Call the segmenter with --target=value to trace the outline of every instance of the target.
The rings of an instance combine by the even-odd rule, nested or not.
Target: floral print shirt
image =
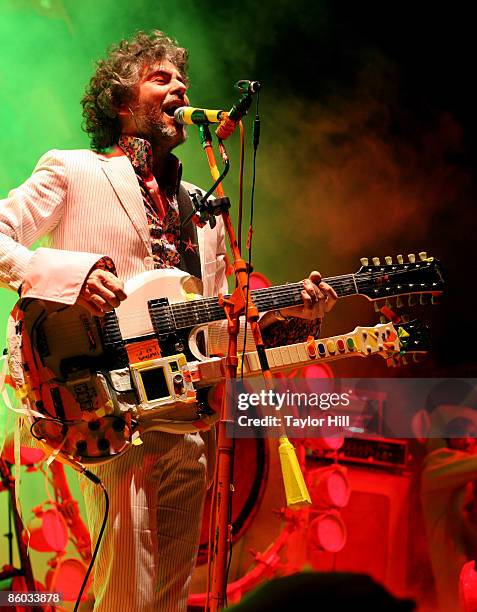
[[[143,199],[150,234],[152,253],[155,268],[163,268],[178,267],[180,260],[179,248],[180,242],[180,221],[178,204],[176,195],[180,174],[180,165],[176,157],[171,156],[170,171],[167,177],[167,186],[165,190],[160,189],[152,172],[153,164],[152,148],[149,142],[141,138],[122,134],[117,144],[130,160],[136,174]]]

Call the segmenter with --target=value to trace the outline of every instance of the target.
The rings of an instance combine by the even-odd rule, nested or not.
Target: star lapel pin
[[[189,250],[195,253],[198,245],[193,243],[191,239],[189,238],[187,241],[183,240],[182,241],[185,246],[185,252],[187,252]]]

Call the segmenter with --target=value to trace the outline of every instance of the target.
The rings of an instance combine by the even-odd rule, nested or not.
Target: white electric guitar
[[[208,428],[218,417],[206,401],[207,388],[223,377],[223,362],[216,358],[202,360],[196,344],[189,346],[189,337],[196,334],[197,327],[226,318],[218,298],[203,298],[198,295],[199,285],[196,279],[176,269],[147,271],[127,281],[125,288],[128,297],[118,308],[101,319],[91,316],[79,305],[67,306],[54,302],[26,298],[19,301],[12,312],[14,323],[10,336],[11,378],[28,411],[32,435],[63,454],[86,463],[101,463],[117,455],[127,448],[137,432],[152,428],[180,433]],[[404,325],[396,328],[389,324],[372,328],[359,328],[344,336],[267,350],[272,372],[352,355],[381,354],[387,358],[404,350],[422,350],[422,338],[414,338],[417,324],[413,323],[407,331]],[[396,296],[420,294],[439,295],[444,288],[439,263],[422,255],[420,260],[404,263],[368,266],[366,260],[358,273],[325,279],[341,297],[360,294],[374,300]],[[253,300],[260,312],[301,304],[301,282],[252,291]],[[258,358],[251,352],[243,363],[244,374],[259,374]]]

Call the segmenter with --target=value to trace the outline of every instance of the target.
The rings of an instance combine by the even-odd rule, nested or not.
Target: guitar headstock
[[[353,339],[356,351],[366,356],[373,354],[378,354],[387,359],[393,359],[398,358],[402,361],[403,356],[408,355],[426,354],[430,349],[430,337],[428,328],[418,320],[413,320],[406,323],[393,323],[389,322],[377,325],[373,327],[357,327],[350,335]]]
[[[371,265],[368,258],[361,258],[361,267],[354,276],[358,293],[365,296],[371,300],[380,300],[392,297],[408,295],[410,300],[416,300],[415,295],[428,296],[432,302],[444,291],[444,280],[440,262],[436,259],[427,256],[427,252],[421,252],[416,260],[415,254],[409,254],[407,263],[402,255],[398,255],[395,264],[390,256],[385,257],[383,265],[378,257],[372,258]]]
[[[427,353],[431,348],[431,342],[429,328],[417,319],[404,323],[394,324],[401,344],[401,353],[407,354],[412,353]]]

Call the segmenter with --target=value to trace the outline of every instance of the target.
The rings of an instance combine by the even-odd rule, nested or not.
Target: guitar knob
[[[84,440],[80,440],[76,442],[76,448],[78,455],[82,456],[87,450],[87,442]]]
[[[413,253],[409,254],[408,255],[408,259],[410,263],[415,263],[416,259],[415,254],[411,254]]]
[[[364,257],[363,256],[360,260],[360,261],[363,267],[364,266],[368,266],[368,262],[369,262],[368,258]]]
[[[385,260],[386,265],[392,265],[393,261],[392,263],[392,258],[391,256],[387,256],[386,255]]]
[[[421,251],[419,254],[419,259],[422,261],[426,261],[427,257],[427,255],[426,251]]]
[[[373,263],[375,266],[379,266],[380,265],[380,261],[379,257],[373,257],[372,259]]]
[[[97,419],[96,419],[94,420],[93,420],[88,423],[88,427],[90,430],[91,431],[97,431],[99,430],[101,426],[101,422]]]
[[[113,421],[112,427],[115,432],[119,433],[123,431],[124,431],[125,427],[126,427],[126,423],[123,419],[117,418]]]
[[[399,264],[403,264],[404,262],[403,256],[404,255],[401,254],[397,255],[397,263]]]
[[[110,447],[110,443],[108,439],[106,438],[102,438],[97,441],[97,446],[99,451],[106,452]]]

